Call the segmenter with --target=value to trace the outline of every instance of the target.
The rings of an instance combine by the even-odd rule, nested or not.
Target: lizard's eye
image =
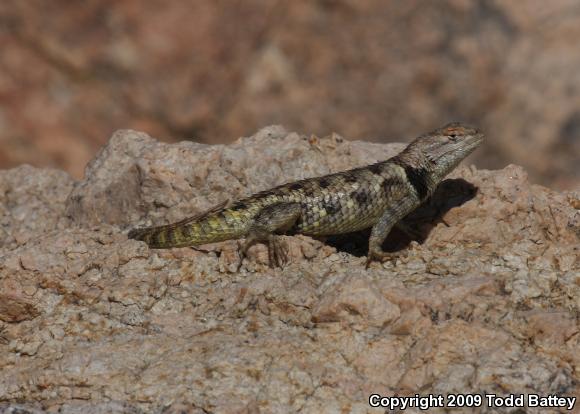
[[[454,142],[458,140],[459,139],[459,135],[455,133],[450,133],[448,136],[450,140]]]

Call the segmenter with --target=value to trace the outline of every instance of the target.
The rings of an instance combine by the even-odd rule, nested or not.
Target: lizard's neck
[[[417,149],[408,148],[388,161],[393,163],[403,168],[407,181],[415,190],[421,201],[425,200],[428,197],[434,192],[441,178],[437,177],[435,165]]]

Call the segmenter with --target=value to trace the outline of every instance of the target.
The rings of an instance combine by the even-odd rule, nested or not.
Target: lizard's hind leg
[[[240,261],[245,257],[248,249],[254,244],[258,242],[268,242],[269,261],[271,267],[281,267],[288,262],[288,250],[287,246],[281,243],[276,234],[283,233],[291,228],[296,222],[300,216],[301,212],[301,207],[300,203],[288,203],[280,202],[264,207],[260,211],[255,217],[253,222],[248,231],[245,242],[242,247],[240,253]]]

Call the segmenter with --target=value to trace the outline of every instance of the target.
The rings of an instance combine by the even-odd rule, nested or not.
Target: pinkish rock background
[[[81,179],[85,165],[116,129],[129,128],[145,131],[167,142],[190,140],[207,143],[230,142],[269,124],[283,124],[290,130],[323,136],[335,131],[349,139],[402,142],[451,120],[463,120],[482,126],[489,138],[484,150],[475,155],[479,166],[499,169],[512,162],[525,167],[532,181],[563,189],[574,188],[580,181],[580,4],[575,0],[476,0],[445,0],[434,2],[416,0],[258,1],[180,1],[94,0],[83,1],[3,0],[0,9],[0,169],[27,163],[60,168]]]

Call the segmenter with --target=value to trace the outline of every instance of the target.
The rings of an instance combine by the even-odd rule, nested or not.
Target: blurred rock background
[[[210,143],[227,143],[269,124],[282,124],[290,130],[322,136],[335,131],[349,139],[407,142],[418,134],[452,120],[468,121],[485,129],[489,142],[473,159],[482,168],[497,168],[513,163],[525,166],[533,181],[561,189],[577,187],[580,182],[580,3],[576,0],[444,0],[433,2],[414,0],[367,0],[271,1],[261,0],[187,1],[87,0],[82,2],[31,0],[3,0],[0,4],[0,168],[10,168],[23,163],[62,168],[80,179],[86,163],[119,127],[144,131],[167,142],[189,140]]]

